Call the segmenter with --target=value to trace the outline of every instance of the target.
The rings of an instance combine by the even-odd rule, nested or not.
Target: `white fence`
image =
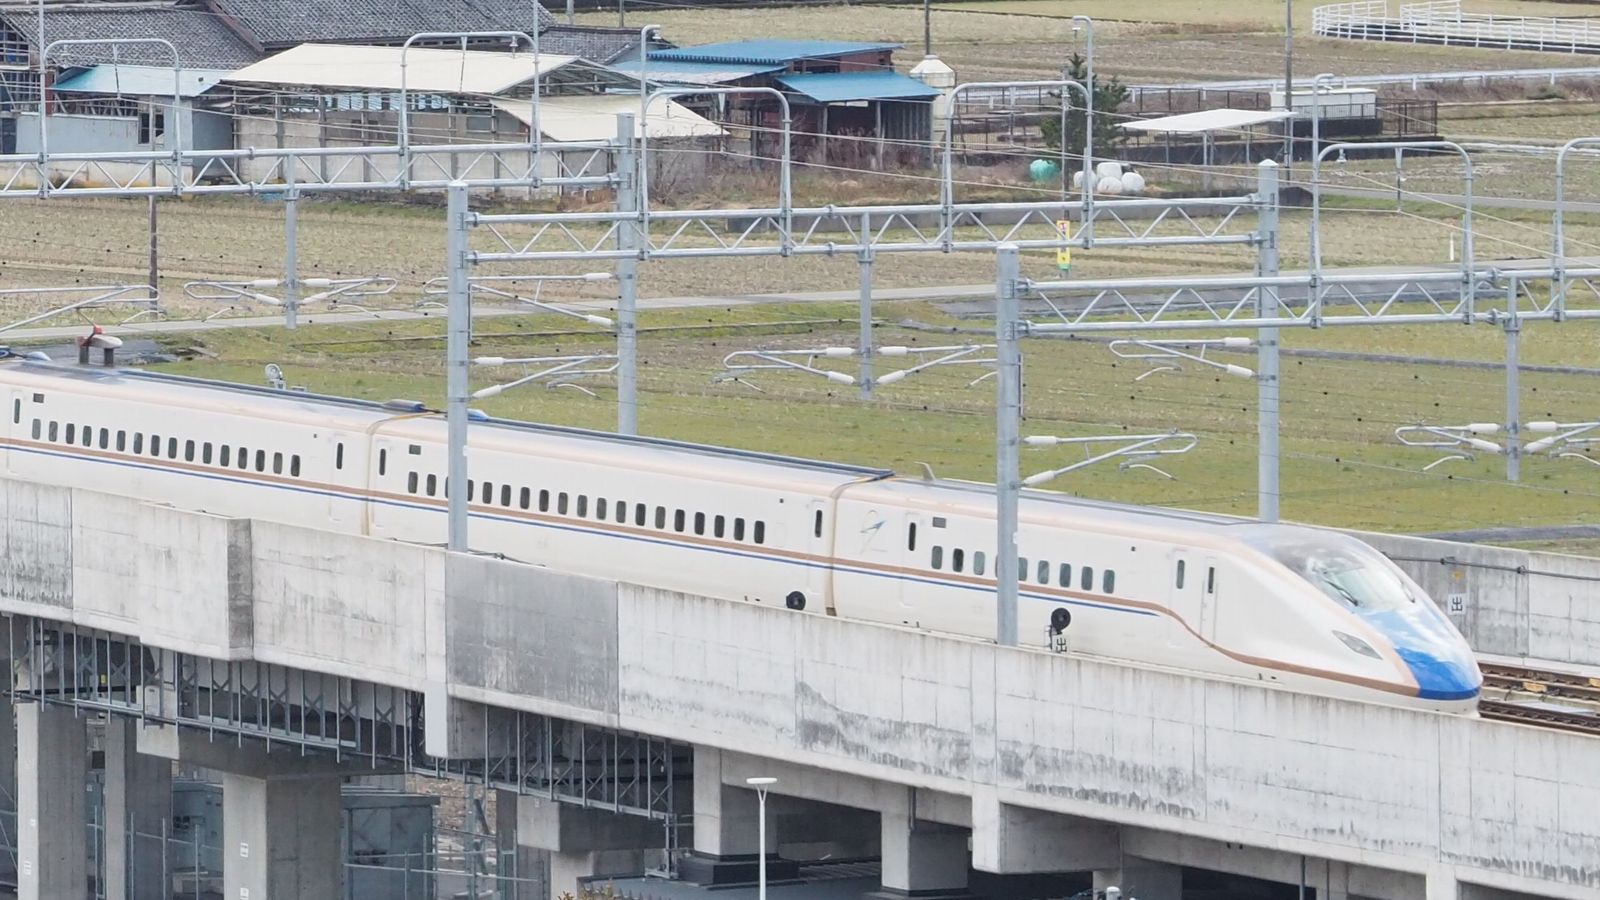
[[[1313,11],[1313,32],[1321,36],[1355,39],[1436,44],[1482,48],[1573,53],[1600,53],[1600,20],[1489,15],[1464,13],[1459,0],[1444,0],[1400,5],[1398,16],[1390,16],[1387,0],[1359,0],[1351,2],[1318,7]]]

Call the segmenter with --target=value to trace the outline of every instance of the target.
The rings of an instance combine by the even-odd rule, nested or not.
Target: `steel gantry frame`
[[[463,758],[441,759],[424,752],[422,695],[410,689],[249,660],[217,660],[144,644],[136,637],[49,619],[10,616],[4,626],[10,649],[10,699],[64,705],[73,709],[201,730],[214,741],[257,741],[381,769],[468,780],[520,794],[676,823],[675,783],[689,774],[690,748],[682,743],[525,712],[482,707],[486,739],[482,750]]]

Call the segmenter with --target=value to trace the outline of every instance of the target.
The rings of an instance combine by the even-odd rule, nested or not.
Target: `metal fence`
[[[1462,12],[1460,0],[1444,0],[1400,5],[1397,16],[1390,16],[1386,0],[1359,0],[1318,7],[1313,12],[1313,32],[1321,36],[1342,38],[1436,44],[1481,48],[1573,53],[1600,53],[1600,21],[1590,19],[1491,15]]]

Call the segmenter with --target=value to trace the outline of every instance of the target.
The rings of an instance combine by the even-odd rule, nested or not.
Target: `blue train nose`
[[[1418,696],[1423,699],[1438,700],[1468,700],[1479,695],[1482,683],[1482,676],[1475,662],[1469,657],[1461,659],[1438,655],[1397,645],[1396,651],[1412,672],[1418,684]]]

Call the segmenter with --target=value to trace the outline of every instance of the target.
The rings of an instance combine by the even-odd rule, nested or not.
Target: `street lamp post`
[[[746,783],[756,790],[758,798],[758,900],[766,900],[767,894],[766,823],[765,806],[768,787],[778,782],[775,777],[764,776],[747,778]]]

